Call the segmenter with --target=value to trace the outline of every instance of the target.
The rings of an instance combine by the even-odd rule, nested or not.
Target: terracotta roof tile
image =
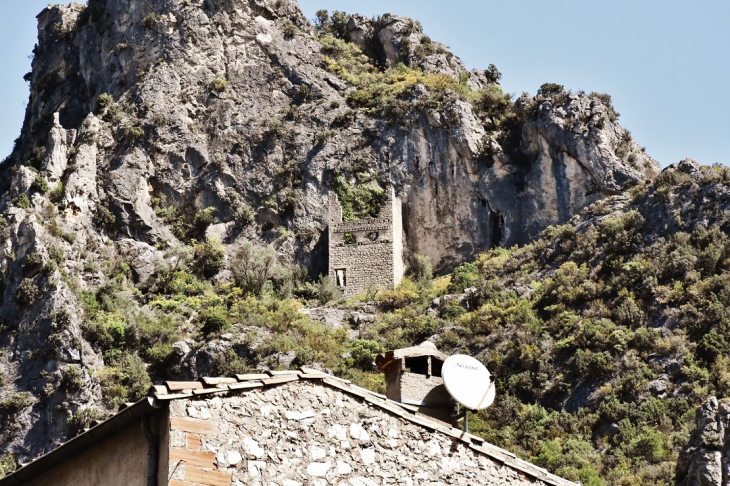
[[[187,390],[200,389],[204,388],[204,384],[198,381],[168,381],[164,383],[170,391],[178,391]]]

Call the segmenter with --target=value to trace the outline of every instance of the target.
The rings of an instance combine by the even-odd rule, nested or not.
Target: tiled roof
[[[302,368],[298,370],[278,371],[268,371],[264,373],[239,375],[234,378],[205,377],[197,381],[168,381],[161,385],[153,386],[152,391],[156,399],[163,402],[177,399],[202,398],[213,395],[224,395],[241,390],[261,388],[300,380],[320,382],[362,399],[370,404],[432,431],[437,431],[463,443],[472,449],[487,456],[491,459],[548,484],[559,486],[577,486],[576,484],[549,473],[544,469],[518,458],[514,454],[486,442],[481,438],[467,433],[450,425],[418,412],[417,407],[393,401],[384,396],[353,384],[349,381],[312,369]]]

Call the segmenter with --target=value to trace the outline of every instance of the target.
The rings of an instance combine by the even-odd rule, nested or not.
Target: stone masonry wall
[[[400,283],[404,272],[402,242],[402,219],[400,202],[394,195],[391,187],[387,193],[386,201],[378,218],[367,218],[362,220],[342,223],[342,208],[334,194],[329,197],[329,276],[333,281],[338,282],[337,270],[344,270],[345,284],[342,288],[346,297],[357,295],[372,285],[385,289],[391,289]]]
[[[190,486],[197,484],[220,486],[304,486],[340,485],[345,486],[420,485],[425,486],[460,485],[515,485],[546,484],[498,462],[443,433],[427,429],[325,384],[295,381],[282,385],[240,392],[240,394],[209,398],[178,399],[171,402],[170,464],[170,486]]]

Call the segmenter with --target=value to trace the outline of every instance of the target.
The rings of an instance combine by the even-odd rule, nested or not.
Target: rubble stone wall
[[[171,420],[169,477],[171,486],[187,486],[198,483],[220,486],[264,485],[293,486],[312,485],[372,486],[391,485],[514,485],[545,484],[472,449],[464,443],[438,431],[432,431],[327,385],[297,381],[277,386],[218,397],[172,400],[170,407]]]

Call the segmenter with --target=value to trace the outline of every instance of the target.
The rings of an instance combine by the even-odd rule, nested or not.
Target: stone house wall
[[[199,397],[171,400],[170,405],[171,425],[169,458],[170,486],[190,486],[197,483],[218,486],[304,486],[340,485],[345,486],[417,485],[429,486],[462,485],[514,485],[549,484],[526,475],[479,452],[465,443],[439,431],[409,421],[331,386],[303,381],[294,381],[282,385],[237,392],[211,398]]]
[[[392,289],[400,283],[404,273],[402,233],[402,211],[400,200],[395,197],[392,186],[387,192],[385,203],[378,218],[367,218],[357,221],[342,223],[342,209],[336,196],[331,194],[329,200],[329,277],[342,288],[346,297],[357,295],[372,285],[385,289]]]

